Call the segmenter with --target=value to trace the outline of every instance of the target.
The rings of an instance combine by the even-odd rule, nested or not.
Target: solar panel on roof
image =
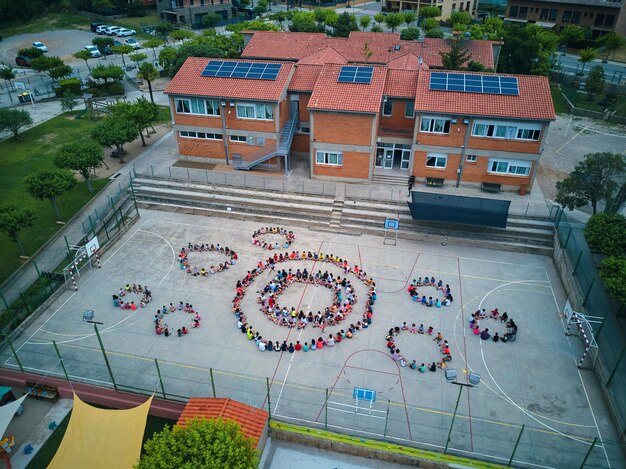
[[[340,83],[349,83],[370,84],[373,73],[373,67],[342,66],[337,80]]]
[[[496,94],[515,96],[519,95],[518,79],[515,77],[504,77],[489,75],[468,74],[440,72],[432,72],[430,78],[429,89],[436,91],[449,91],[475,93]]]
[[[255,79],[274,81],[280,71],[282,64],[254,62],[224,61],[210,60],[200,76],[213,77],[236,78]]]

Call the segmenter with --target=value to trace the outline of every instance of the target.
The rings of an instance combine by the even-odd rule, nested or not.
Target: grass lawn
[[[603,102],[606,96],[602,95],[595,96],[593,99],[589,99],[588,94],[583,90],[577,90],[572,87],[562,87],[563,91],[571,102],[577,107],[583,109],[602,113],[607,107]],[[626,117],[626,95],[619,95],[612,110],[617,116]]]
[[[74,141],[89,140],[90,131],[97,123],[88,119],[70,120],[66,114],[57,117],[20,134],[17,139],[13,138],[0,142],[0,171],[1,203],[30,208],[35,212],[37,218],[33,227],[23,230],[19,235],[28,255],[32,254],[62,227],[55,222],[54,211],[49,200],[38,201],[27,194],[24,182],[25,178],[41,170],[54,168],[53,159],[57,151],[63,144]],[[64,220],[68,220],[77,212],[108,183],[109,179],[93,180],[94,192],[88,193],[85,183],[79,183],[70,191],[58,198],[61,214]],[[20,264],[17,247],[5,233],[0,233],[0,282],[7,278]]]
[[[551,87],[551,94],[556,114],[565,114],[570,112],[570,108],[557,85],[551,84],[550,89]]]

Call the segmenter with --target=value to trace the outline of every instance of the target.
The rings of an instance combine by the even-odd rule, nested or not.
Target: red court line
[[[457,264],[459,276],[459,294],[460,308],[462,323],[463,338],[464,350],[464,359],[465,369],[468,370],[469,368],[467,361],[466,333],[465,325],[464,312],[464,304],[462,294],[462,280],[460,262],[460,258],[457,257]],[[471,393],[467,392],[468,410],[468,415],[470,430],[470,437],[471,451],[473,451],[473,435],[472,428],[471,409],[471,405],[470,394]],[[469,374],[465,372],[466,382],[469,383]]]
[[[397,374],[393,373],[385,371],[377,370],[366,368],[353,366],[345,365],[344,368],[349,368],[359,370],[384,374],[396,375]]]

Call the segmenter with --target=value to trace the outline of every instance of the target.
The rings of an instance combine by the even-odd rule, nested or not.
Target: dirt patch
[[[537,180],[543,192],[545,199],[554,200],[556,196],[556,190],[555,186],[556,182],[565,178],[569,174],[565,171],[559,170],[542,165],[538,167]]]

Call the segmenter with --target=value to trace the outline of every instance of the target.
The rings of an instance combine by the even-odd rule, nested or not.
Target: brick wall
[[[255,145],[249,145],[245,143],[241,142],[236,142],[228,141],[231,158],[234,153],[240,154],[244,157],[254,154],[259,153],[263,151],[262,149],[267,150],[267,154],[274,149],[276,145],[276,139],[266,139],[266,145],[262,147]]]
[[[177,137],[178,139],[179,151],[180,155],[187,156],[204,157],[218,159],[225,159],[224,141],[220,140],[210,140],[186,138]]]
[[[307,155],[309,152],[309,147],[310,139],[308,134],[295,134],[292,142],[291,149],[292,152],[306,153]]]
[[[280,112],[280,128],[282,129],[286,124],[289,119],[290,115],[290,101],[288,96],[286,96],[284,100],[279,104]]]
[[[505,151],[512,152],[536,153],[540,153],[541,147],[540,142],[500,139],[488,138],[472,137],[470,136],[468,143],[468,148],[479,150],[479,149]]]
[[[310,120],[309,116],[309,112],[307,108],[311,95],[309,94],[299,94],[299,122],[309,122]]]
[[[336,143],[371,146],[373,115],[324,112],[314,112],[313,137],[317,142]]]
[[[206,116],[183,114],[174,113],[175,124],[180,125],[185,125],[201,127],[208,128],[215,128],[222,129],[222,121],[221,116]]]
[[[314,163],[313,174],[316,176],[329,176],[341,178],[360,179],[368,179],[369,175],[370,157],[370,153],[348,152],[343,152],[343,166],[325,165],[321,165]],[[312,154],[315,155],[315,148]],[[313,157],[313,163],[315,161],[315,157]]]
[[[455,147],[460,147],[463,145],[467,126],[462,123],[460,119],[457,124],[450,124],[450,134],[441,134],[422,132],[418,131],[416,135],[416,141],[423,145],[431,145]]]
[[[406,132],[412,132],[414,128],[415,119],[405,117],[405,106],[408,101],[409,100],[391,99],[392,105],[392,116],[383,116],[381,113],[379,126],[382,128],[388,130],[400,130]]]
[[[274,109],[274,120],[269,121],[265,120],[247,119],[243,119],[237,118],[236,110],[235,106],[230,107],[230,101],[228,101],[227,106],[222,109],[225,114],[227,128],[235,130],[245,130],[267,132],[276,132],[276,125],[275,120],[277,116],[277,105]]]
[[[446,168],[434,168],[426,166],[426,156],[428,152],[416,151],[414,155],[413,170],[413,174],[418,178],[424,178],[428,177],[450,179],[456,180],[456,169],[458,168],[460,155],[448,154],[447,163]]]

